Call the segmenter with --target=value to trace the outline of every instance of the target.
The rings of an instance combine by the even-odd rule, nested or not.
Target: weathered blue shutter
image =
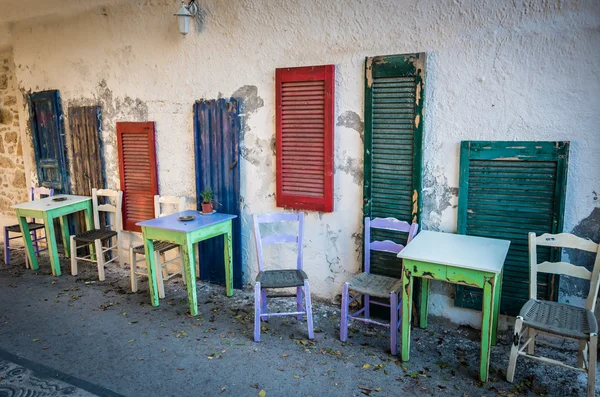
[[[234,288],[242,288],[241,245],[241,233],[239,143],[240,126],[238,104],[235,99],[199,100],[194,106],[197,208],[201,209],[202,200],[200,193],[209,187],[214,191],[213,202],[215,210],[219,212],[238,215],[232,222],[233,234],[233,282]],[[223,238],[214,238],[199,243],[200,275],[201,279],[206,281],[224,284],[225,280],[223,252]]]
[[[503,314],[516,315],[529,297],[529,282],[528,233],[557,233],[562,232],[569,146],[569,142],[493,142],[463,141],[461,147],[458,216],[458,233],[511,240],[511,244],[504,267],[501,308]],[[481,290],[464,286],[457,286],[455,306],[481,309]],[[556,300],[558,287],[558,278],[541,273],[538,278],[538,294],[540,298]],[[556,252],[548,249],[537,256],[539,261],[549,260]]]
[[[70,193],[70,185],[68,177],[68,168],[64,135],[63,114],[58,90],[52,90],[29,94],[29,105],[33,142],[39,185],[45,187],[54,189],[56,193]]]
[[[381,56],[366,59],[365,70],[365,101],[364,184],[364,215],[372,217],[392,217],[408,222],[419,221],[421,206],[422,166],[422,144],[425,62],[425,53],[403,55]],[[373,273],[401,277],[401,267],[396,256],[373,252],[371,259],[371,268]],[[404,240],[407,236],[374,229],[372,233],[374,239],[390,239],[394,241]]]

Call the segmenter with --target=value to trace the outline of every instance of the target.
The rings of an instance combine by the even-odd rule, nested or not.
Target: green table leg
[[[143,231],[143,235],[145,254],[148,276],[149,290],[151,301],[152,306],[158,306],[159,304],[158,287],[156,277],[156,268],[157,264],[155,263],[154,246],[153,241],[145,236],[145,231]]]
[[[65,257],[69,258],[70,256],[70,242],[68,226],[69,225],[67,216],[66,215],[59,218],[61,228],[63,244],[65,253]]]
[[[28,257],[30,265],[33,270],[39,270],[39,265],[35,253],[31,236],[31,233],[28,226],[27,218],[17,215],[19,224],[21,229],[22,237],[25,243],[26,249],[26,254]]]
[[[181,242],[184,270],[186,275],[188,298],[190,309],[190,316],[198,316],[198,307],[196,285],[196,261],[193,242],[189,235],[185,235],[185,242]]]
[[[405,265],[404,269],[402,295],[403,302],[402,321],[402,353],[401,357],[402,361],[408,361],[410,356],[410,338],[412,310],[412,292],[414,279],[411,273]]]
[[[54,225],[54,219],[51,214],[46,212],[44,215],[44,220],[48,250],[52,272],[53,276],[61,276],[60,264],[56,242],[56,237]]]
[[[228,232],[223,235],[224,239],[224,256],[225,272],[226,294],[228,296],[232,296],[234,292],[233,291],[233,273],[232,250],[232,223],[230,220],[228,223]]]
[[[428,311],[428,300],[430,288],[430,280],[426,278],[421,278],[421,290],[420,313],[420,328],[427,328]]]
[[[489,364],[493,321],[495,285],[495,277],[486,277],[484,279],[483,295],[482,316],[481,339],[480,379],[483,382],[487,382],[488,378]]]
[[[501,299],[502,290],[502,286],[503,272],[497,278],[495,282],[494,295],[494,302],[492,332],[491,345],[495,346],[497,342],[497,332],[499,317],[499,311]]]

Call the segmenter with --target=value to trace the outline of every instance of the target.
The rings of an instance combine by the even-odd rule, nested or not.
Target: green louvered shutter
[[[392,217],[409,222],[419,222],[421,206],[423,106],[424,100],[425,53],[368,57],[365,66],[365,124],[364,161],[365,167],[364,190],[364,215],[372,217]],[[371,269],[373,273],[400,277],[401,271],[397,258],[393,255],[374,253],[371,259]],[[374,230],[371,236],[375,239],[389,239],[397,241],[407,237]]]
[[[516,315],[529,297],[528,233],[558,233],[562,232],[569,146],[569,142],[503,142],[463,141],[461,147],[458,217],[458,233],[511,240],[511,244],[504,266],[501,307],[501,314]],[[481,310],[481,289],[457,285],[455,305]],[[557,300],[558,278],[541,273],[538,278],[538,296],[544,299]],[[548,249],[538,254],[538,261],[549,260],[559,252]]]

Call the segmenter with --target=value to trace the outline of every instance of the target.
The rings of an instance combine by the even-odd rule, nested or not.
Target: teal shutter
[[[372,217],[392,217],[408,222],[419,221],[421,208],[423,107],[424,99],[425,53],[368,57],[365,66],[365,120],[364,165],[365,169],[364,186],[364,215]],[[372,273],[400,277],[401,269],[395,256],[378,253],[373,253],[371,260]],[[406,236],[390,235],[391,232],[373,231],[373,239],[387,238],[396,241],[405,239]]]
[[[561,233],[563,225],[569,142],[501,142],[463,141],[461,146],[458,216],[458,233],[511,240],[511,244],[504,266],[501,307],[501,314],[516,315],[529,297],[529,282],[528,233]],[[455,306],[481,309],[481,289],[457,285]],[[538,296],[544,299],[557,300],[558,278],[541,273],[538,278]],[[538,261],[549,260],[559,252],[549,249],[538,254]]]

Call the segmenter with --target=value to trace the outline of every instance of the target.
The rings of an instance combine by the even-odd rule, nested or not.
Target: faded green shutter
[[[569,146],[569,142],[505,142],[463,141],[461,147],[458,216],[458,233],[511,240],[510,248],[505,262],[502,288],[501,313],[515,316],[529,297],[528,233],[557,233],[562,232]],[[457,285],[455,306],[481,309],[481,289]],[[557,300],[558,278],[540,273],[538,280],[538,294],[540,298]],[[548,260],[558,252],[547,250],[538,254],[538,261]]]
[[[409,222],[419,222],[421,207],[423,107],[424,99],[425,53],[400,55],[380,56],[365,59],[365,124],[364,161],[365,167],[364,190],[364,215],[372,217],[392,217]],[[371,259],[371,268],[374,273],[400,277],[401,269],[395,256],[374,253]],[[385,238],[395,240],[406,236],[390,235],[390,232],[374,231],[372,235],[375,240]]]

